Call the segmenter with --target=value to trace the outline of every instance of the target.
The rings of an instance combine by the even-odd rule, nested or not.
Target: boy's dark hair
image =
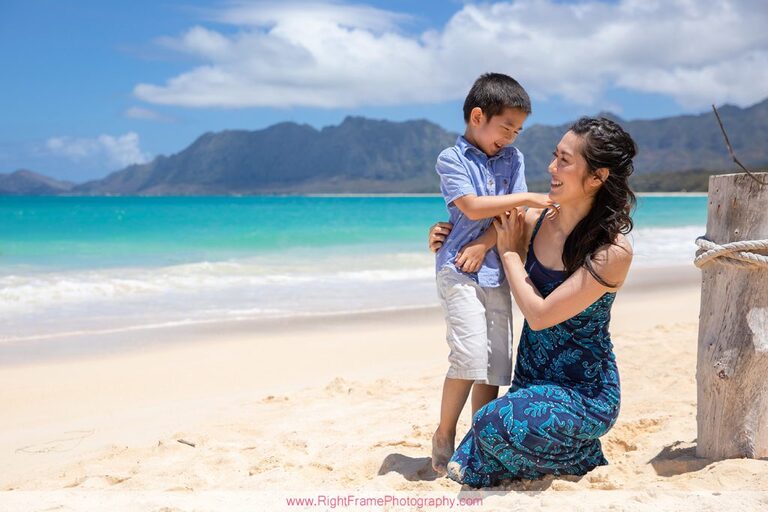
[[[465,100],[463,108],[465,122],[469,122],[471,111],[478,106],[489,119],[496,115],[500,114],[507,108],[518,108],[527,114],[531,114],[531,104],[529,96],[523,87],[514,79],[507,75],[499,73],[487,73],[480,76],[473,84]]]

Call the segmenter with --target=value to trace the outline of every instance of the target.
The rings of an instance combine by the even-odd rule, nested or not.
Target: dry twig
[[[722,132],[724,137],[727,148],[732,159],[738,166],[742,169],[753,179],[762,185],[768,185],[768,183],[761,180],[746,168],[738,159],[735,154],[718,112],[714,104],[712,107]]]

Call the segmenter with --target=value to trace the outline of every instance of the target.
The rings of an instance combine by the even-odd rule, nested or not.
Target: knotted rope
[[[699,248],[697,251],[694,263],[697,267],[702,268],[710,264],[715,262],[742,268],[768,268],[768,255],[760,254],[758,252],[768,253],[768,239],[764,240],[742,241],[729,243],[721,245],[715,243],[702,236],[696,239],[696,244]]]

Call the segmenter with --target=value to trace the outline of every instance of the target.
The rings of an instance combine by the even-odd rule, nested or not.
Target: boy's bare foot
[[[438,428],[435,432],[432,439],[432,466],[435,472],[442,476],[446,474],[446,468],[447,464],[454,452],[454,448],[455,436],[443,435]]]

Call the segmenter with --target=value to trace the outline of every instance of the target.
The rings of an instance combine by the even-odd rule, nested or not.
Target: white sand
[[[119,339],[80,340],[65,351],[68,357],[1,367],[0,382],[0,509],[28,510],[29,504],[63,505],[59,510],[88,510],[71,491],[85,491],[93,510],[129,508],[124,502],[107,506],[108,499],[154,493],[153,506],[136,510],[161,510],[158,504],[175,505],[167,510],[235,510],[233,503],[253,503],[248,510],[288,509],[284,497],[328,494],[368,496],[395,493],[402,497],[457,497],[466,495],[455,481],[437,477],[430,468],[430,437],[437,423],[441,385],[447,357],[441,312],[430,309],[267,324],[236,324],[135,333],[141,348],[127,352]],[[561,477],[519,482],[495,489],[500,495],[485,495],[483,505],[463,509],[482,510],[514,506],[543,511],[556,506],[589,510],[721,510],[737,504],[742,511],[768,506],[768,460],[710,460],[695,458],[696,394],[695,376],[699,290],[696,271],[668,269],[638,274],[616,298],[611,327],[622,383],[622,406],[618,423],[602,440],[609,464],[581,477]],[[86,357],[82,344],[112,343],[121,350]],[[458,429],[462,436],[470,424],[467,408]],[[225,508],[210,493],[224,490]],[[522,321],[518,312],[514,320],[518,331]],[[129,492],[106,494],[104,490]]]

